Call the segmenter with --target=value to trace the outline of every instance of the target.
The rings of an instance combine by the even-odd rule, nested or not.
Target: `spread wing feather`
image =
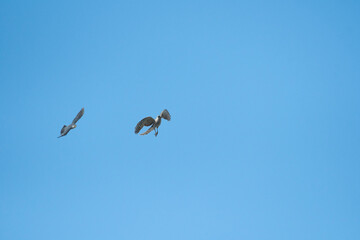
[[[151,127],[145,132],[139,135],[146,135],[152,131],[153,129],[154,131],[154,127],[153,126]]]
[[[151,117],[147,117],[145,118],[138,122],[138,123],[135,128],[135,134],[139,133],[141,129],[145,126],[149,126],[153,124],[156,121]]]
[[[84,112],[84,108],[83,107],[74,119],[72,123],[73,124],[74,124],[83,116]]]
[[[165,109],[161,112],[160,117],[165,119],[169,121],[171,120],[171,116],[169,112],[168,113],[167,109]]]
[[[61,130],[61,134],[63,134],[63,132],[64,132],[66,127],[68,126],[64,125]]]

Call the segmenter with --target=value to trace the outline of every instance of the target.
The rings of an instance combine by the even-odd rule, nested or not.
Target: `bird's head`
[[[76,128],[77,125],[76,124],[72,124],[71,128],[73,129]]]

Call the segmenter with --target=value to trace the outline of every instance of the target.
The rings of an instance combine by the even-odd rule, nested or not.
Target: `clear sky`
[[[9,240],[119,239],[134,240],[216,240],[360,239],[360,1],[58,1],[0,1],[0,239]],[[163,121],[157,137],[134,135],[134,126],[145,116],[157,116],[165,107],[172,114],[171,122]],[[83,106],[86,111],[77,128],[62,138],[57,138],[63,125],[69,124]]]

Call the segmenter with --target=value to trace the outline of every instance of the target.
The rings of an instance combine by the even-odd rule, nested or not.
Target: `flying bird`
[[[61,130],[61,134],[58,138],[62,137],[68,134],[68,132],[72,129],[76,128],[76,122],[83,116],[84,112],[84,108],[83,107],[74,119],[71,124],[67,126],[65,125],[63,126]]]
[[[161,124],[161,119],[163,118],[169,121],[171,120],[171,116],[167,110],[165,109],[164,109],[159,116],[156,117],[156,119],[154,119],[151,117],[147,117],[138,122],[138,123],[135,128],[135,134],[139,133],[141,129],[145,126],[151,126],[148,130],[141,134],[139,135],[146,135],[152,131],[153,129],[155,132],[155,136],[159,135],[158,134],[158,128]]]

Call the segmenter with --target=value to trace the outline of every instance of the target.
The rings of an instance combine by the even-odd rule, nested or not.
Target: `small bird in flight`
[[[83,116],[84,112],[84,108],[83,107],[74,119],[71,124],[67,126],[65,125],[63,126],[61,130],[61,134],[58,138],[62,137],[68,134],[68,132],[72,129],[76,128],[76,122]]]
[[[171,120],[171,116],[167,110],[166,109],[162,111],[161,114],[154,119],[151,117],[147,117],[138,122],[138,123],[135,128],[135,134],[139,133],[141,129],[145,126],[151,126],[147,131],[139,135],[146,135],[152,131],[153,129],[155,132],[155,136],[159,135],[158,134],[158,128],[161,124],[161,118],[163,118],[169,121]]]

